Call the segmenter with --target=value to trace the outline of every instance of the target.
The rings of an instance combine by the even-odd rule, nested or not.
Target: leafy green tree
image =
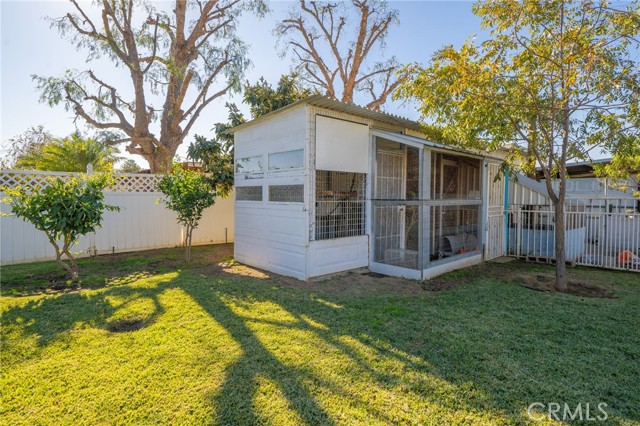
[[[233,145],[223,139],[206,139],[205,137],[196,135],[194,143],[190,144],[188,151],[188,156],[196,161],[200,161],[203,165],[203,169],[206,174],[204,177],[215,190],[216,194],[222,197],[228,196],[233,187],[234,177],[233,154]]]
[[[213,205],[217,194],[209,179],[201,173],[196,171],[182,169],[179,165],[175,165],[172,173],[162,177],[157,186],[165,196],[161,201],[171,210],[177,212],[177,221],[185,227],[185,231],[184,244],[186,248],[186,261],[190,264],[191,258],[191,246],[193,230],[197,227],[205,209]]]
[[[93,71],[68,70],[60,77],[34,76],[43,101],[52,106],[61,104],[90,126],[100,129],[116,131],[122,136],[110,143],[127,143],[126,152],[139,155],[149,162],[152,173],[170,172],[173,157],[204,109],[213,101],[238,88],[244,71],[250,63],[246,57],[246,46],[236,37],[236,26],[241,12],[250,10],[261,16],[266,10],[266,4],[261,0],[176,0],[170,5],[157,8],[162,3],[131,0],[100,0],[86,3],[70,0],[71,11],[61,18],[51,19],[51,24],[80,49],[88,51],[88,62],[105,57],[124,69],[129,79],[129,85],[110,82]]]
[[[72,280],[79,280],[79,266],[75,256],[71,249],[79,237],[95,231],[101,224],[104,211],[118,211],[119,207],[105,204],[103,191],[111,182],[111,176],[104,174],[94,174],[68,178],[64,180],[58,177],[48,179],[45,185],[37,187],[2,188],[7,195],[2,201],[10,205],[13,214],[31,223],[39,230],[44,231],[56,252],[56,260],[69,274]],[[66,263],[62,258],[63,254],[67,259]]]
[[[594,169],[596,176],[607,178],[607,185],[619,190],[626,191],[631,190],[634,195],[640,198],[640,136],[629,139],[628,143],[619,147],[609,163],[601,164],[594,164]],[[637,206],[640,212],[640,200]]]
[[[243,102],[249,106],[252,119],[262,116],[305,98],[316,92],[303,86],[297,73],[293,73],[281,76],[275,88],[262,77],[254,84],[245,83],[243,90]]]
[[[112,171],[114,163],[120,159],[115,155],[119,152],[115,147],[109,146],[104,142],[94,138],[85,138],[77,134],[73,134],[69,137],[61,139],[53,139],[37,149],[32,150],[19,157],[16,161],[15,167],[21,169],[52,171],[77,172],[83,173],[87,171],[87,166],[91,163],[95,172],[105,172]]]
[[[119,171],[123,173],[139,173],[141,170],[140,166],[133,160],[131,159],[126,159],[119,168]]]
[[[418,99],[423,118],[443,125],[443,136],[463,146],[491,150],[515,143],[524,149],[514,149],[503,167],[527,171],[536,166],[542,169],[555,214],[556,289],[564,292],[567,288],[564,239],[567,162],[574,160],[586,161],[596,149],[624,155],[624,149],[640,129],[640,80],[638,63],[633,51],[639,46],[640,16],[637,2],[629,3],[625,9],[616,9],[607,2],[594,0],[526,0],[488,1],[476,2],[472,10],[482,18],[482,27],[490,29],[489,39],[479,45],[470,39],[459,50],[449,46],[435,53],[428,68],[409,66],[404,70],[409,80],[401,86],[398,97]],[[520,154],[524,150],[536,160],[530,162]],[[559,189],[553,190],[552,180],[559,179]]]

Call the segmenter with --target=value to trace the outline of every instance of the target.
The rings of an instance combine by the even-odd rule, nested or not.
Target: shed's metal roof
[[[264,115],[248,122],[244,123],[229,130],[230,133],[234,133],[239,130],[246,128],[267,120],[276,115],[304,104],[348,114],[399,127],[419,131],[423,131],[419,123],[397,115],[377,111],[351,103],[342,102],[334,98],[322,95],[313,95],[306,98]]]
[[[425,139],[403,134],[399,134],[387,131],[376,129],[372,130],[372,134],[392,140],[396,140],[402,143],[410,142],[422,146],[427,146],[444,150],[458,152],[466,154],[469,154],[480,157],[484,157],[501,160],[501,158],[490,153],[478,150],[471,150],[449,145],[442,144]]]

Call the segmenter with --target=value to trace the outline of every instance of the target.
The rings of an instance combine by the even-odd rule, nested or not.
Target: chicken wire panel
[[[315,240],[322,240],[365,235],[365,200],[366,174],[360,173],[338,172],[317,170],[316,175],[316,202],[315,225]]]
[[[403,199],[405,174],[404,171],[404,154],[379,150],[376,155],[376,160],[377,164],[376,171],[376,199]]]
[[[434,152],[431,159],[431,199],[481,199],[481,161],[463,156]]]
[[[436,205],[430,206],[430,224],[429,241],[430,243],[429,258],[424,261],[434,261],[446,257],[450,257],[478,250],[480,242],[479,233],[481,210],[481,206],[473,204],[469,205],[460,204],[462,205]]]
[[[375,203],[374,208],[374,216],[373,221],[374,235],[373,262],[411,269],[420,269],[419,260],[420,249],[419,245],[420,233],[419,223],[421,219],[421,207],[417,205],[388,205]]]
[[[242,186],[240,187],[236,187],[235,194],[236,192],[236,201],[262,201],[262,186]]]
[[[304,203],[304,184],[296,184],[294,185],[269,185],[269,202],[285,202]]]

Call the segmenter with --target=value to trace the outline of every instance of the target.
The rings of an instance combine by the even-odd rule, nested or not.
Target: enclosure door
[[[487,217],[487,230],[485,252],[485,261],[506,255],[505,232],[505,217],[504,202],[506,197],[504,179],[495,180],[500,171],[500,164],[489,163],[487,169]]]
[[[405,190],[405,168],[406,158],[404,152],[387,151],[379,150],[376,155],[376,177],[375,198],[398,200],[404,198]],[[405,206],[375,206],[374,235],[375,249],[382,257],[390,250],[395,248],[404,249],[405,239]]]

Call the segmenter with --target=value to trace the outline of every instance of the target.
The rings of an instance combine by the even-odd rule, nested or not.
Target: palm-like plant
[[[17,159],[15,168],[51,171],[78,172],[86,172],[88,164],[92,164],[94,171],[104,172],[113,170],[114,163],[120,159],[116,155],[120,152],[115,148],[107,145],[103,142],[93,138],[84,138],[80,135],[75,134],[62,139],[55,139],[38,150],[27,154]]]

